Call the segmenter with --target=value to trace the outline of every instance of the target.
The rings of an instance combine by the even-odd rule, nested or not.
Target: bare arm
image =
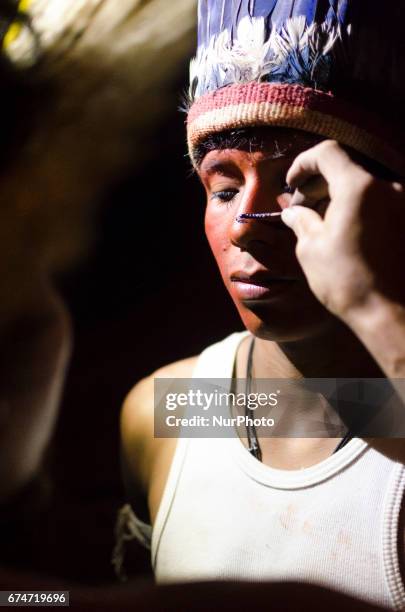
[[[165,366],[141,381],[134,387],[127,397],[123,405],[121,416],[121,437],[123,460],[126,467],[128,481],[131,487],[137,487],[147,496],[151,519],[154,521],[164,489],[177,443],[177,438],[154,438],[154,378],[190,378],[197,358],[193,357]]]
[[[326,141],[300,155],[294,162],[287,176],[289,184],[300,191],[304,201],[314,201],[311,191],[317,176],[317,201],[328,195],[330,202],[323,219],[315,210],[295,204],[297,195],[292,199],[291,206],[282,213],[283,220],[297,235],[297,255],[312,290],[319,300],[354,332],[395,387],[401,400],[405,405],[405,386],[395,379],[405,378],[405,289],[403,265],[405,258],[405,193],[402,185],[377,179],[353,162],[345,151],[334,141]],[[395,459],[405,462],[405,446],[402,440],[375,440],[373,445]],[[319,183],[319,177],[323,182],[323,195]]]

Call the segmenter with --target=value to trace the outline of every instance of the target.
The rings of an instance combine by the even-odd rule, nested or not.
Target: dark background
[[[58,279],[58,284],[72,315],[74,328],[74,349],[56,433],[46,461],[46,472],[50,479],[52,491],[51,502],[45,512],[26,526],[11,562],[20,568],[76,583],[100,585],[115,580],[110,560],[114,542],[114,526],[117,509],[126,500],[120,477],[119,452],[119,414],[124,397],[138,380],[164,364],[199,353],[204,347],[243,327],[223,287],[203,231],[204,194],[187,156],[184,116],[176,107],[187,79],[185,63],[173,88],[173,111],[150,133],[145,147],[150,151],[147,161],[132,170],[106,193],[95,222],[96,240],[87,258],[74,270]],[[149,554],[136,545],[130,552],[133,575],[150,574]]]

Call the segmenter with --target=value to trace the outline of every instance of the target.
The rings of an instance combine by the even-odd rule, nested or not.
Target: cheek
[[[227,229],[226,220],[222,215],[215,214],[208,205],[205,216],[205,233],[214,256],[220,268],[221,268],[221,263],[230,246]]]

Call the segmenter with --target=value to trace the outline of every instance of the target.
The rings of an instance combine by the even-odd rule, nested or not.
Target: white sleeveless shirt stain
[[[152,560],[157,581],[163,583],[205,580],[300,581],[325,586],[372,603],[398,610],[405,609],[405,592],[400,574],[397,547],[398,523],[405,483],[404,465],[394,462],[369,447],[363,440],[354,439],[337,453],[318,464],[302,470],[284,471],[265,466],[249,454],[239,439],[179,439],[169,476],[152,533]],[[246,333],[233,335],[205,350],[200,356],[194,372],[194,378],[231,378],[237,349]]]

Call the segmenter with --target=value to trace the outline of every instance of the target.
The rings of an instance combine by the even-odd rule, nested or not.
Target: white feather
[[[341,36],[340,27],[327,23],[319,24],[313,23],[308,26],[304,16],[296,16],[288,19],[280,32],[273,29],[266,41],[266,30],[264,18],[251,18],[247,16],[240,21],[232,46],[229,31],[225,30],[211,39],[209,47],[198,51],[196,58],[190,63],[190,82],[198,82],[197,88],[194,94],[196,99],[209,89],[209,84],[214,73],[222,79],[221,85],[259,80],[271,74],[272,70],[282,66],[292,51],[300,51],[309,46],[314,69],[320,57],[329,53]]]
[[[302,43],[305,37],[306,24],[306,20],[305,16],[301,15],[302,16],[296,16],[288,19],[283,30],[283,35],[285,39],[289,41],[291,48],[302,48]]]

